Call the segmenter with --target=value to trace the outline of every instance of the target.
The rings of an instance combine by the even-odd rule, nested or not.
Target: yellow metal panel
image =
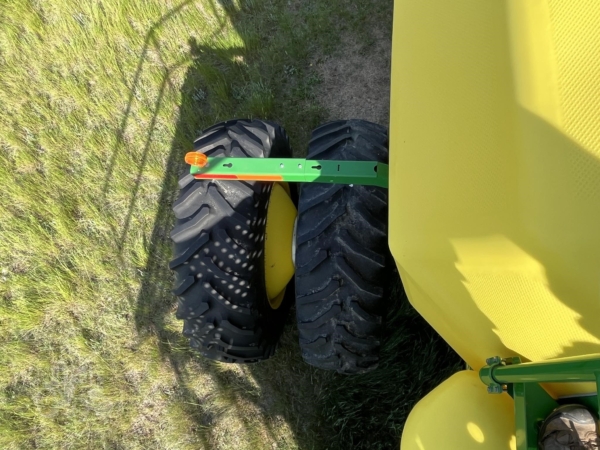
[[[530,361],[600,352],[600,138],[600,2],[592,0],[553,1],[545,0],[455,0],[396,0],[393,45],[390,144],[390,245],[412,304],[473,368],[479,369],[490,355],[519,356]],[[587,385],[550,387],[557,396],[591,389]]]
[[[516,450],[516,438],[514,432],[514,409],[512,400],[507,394],[497,395],[488,395],[475,371],[463,371],[454,375],[435,389],[417,404],[406,423],[402,437],[401,450],[438,450],[442,449],[463,450]]]

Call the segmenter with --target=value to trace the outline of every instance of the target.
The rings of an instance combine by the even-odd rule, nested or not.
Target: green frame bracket
[[[520,358],[502,359],[498,357],[490,358],[486,361],[487,365],[480,370],[480,376],[486,385],[486,380],[492,380],[500,384],[505,384],[523,382],[535,382],[539,383],[556,382],[560,383],[567,382],[598,382],[597,374],[600,374],[600,354],[564,358],[535,362],[520,363]],[[507,360],[513,364],[506,364]]]
[[[515,383],[513,386],[513,393],[515,412],[516,434],[517,450],[538,450],[538,433],[539,427],[552,410],[553,410],[559,405],[538,383]]]
[[[580,403],[589,406],[592,400],[597,413],[600,412],[599,396],[597,394],[600,390],[600,356],[599,354],[534,362],[522,363],[519,357],[503,359],[496,356],[486,360],[486,365],[479,372],[482,382],[488,386],[488,392],[492,394],[500,394],[506,390],[514,397],[515,407],[517,450],[537,450],[539,425],[559,403],[552,398],[540,385],[540,383],[596,382],[596,394],[581,399],[571,398],[569,402]]]
[[[504,384],[497,381],[492,375],[495,369],[504,366],[522,363],[520,357],[502,358],[495,356],[486,360],[486,366],[480,370],[480,378],[488,387],[487,389],[489,394],[500,394],[505,391]]]
[[[369,185],[387,188],[389,183],[389,168],[387,164],[371,161],[310,160],[295,158],[258,158],[208,157],[205,166],[191,165],[190,174],[199,179],[253,180],[257,181],[310,182],[356,185]]]

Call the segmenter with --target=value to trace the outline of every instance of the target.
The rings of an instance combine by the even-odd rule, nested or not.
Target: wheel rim
[[[267,298],[272,309],[276,309],[280,307],[285,294],[285,289],[294,274],[294,267],[292,256],[293,229],[297,214],[296,208],[289,195],[289,187],[275,182],[272,189],[267,210],[267,216],[265,230],[264,258],[265,282]]]

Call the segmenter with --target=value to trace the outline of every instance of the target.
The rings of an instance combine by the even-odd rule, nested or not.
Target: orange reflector
[[[202,153],[196,152],[188,152],[185,156],[185,162],[190,165],[195,166],[203,167],[206,166],[208,159],[206,155]]]

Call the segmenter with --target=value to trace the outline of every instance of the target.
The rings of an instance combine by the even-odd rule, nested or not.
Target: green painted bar
[[[597,394],[596,398],[596,404],[598,413],[600,414],[600,395],[598,395],[599,392],[600,394],[600,372],[596,372],[596,390]]]
[[[254,176],[258,179],[262,176],[281,176],[284,182],[311,182],[343,184],[369,185],[388,188],[389,170],[388,165],[374,161],[343,161],[321,160],[308,160],[297,158],[276,159],[266,158],[251,158],[209,157],[207,167],[191,166],[190,173],[193,175],[200,174],[208,176],[213,175],[217,176],[222,175],[243,175],[247,180]]]
[[[517,450],[538,450],[538,433],[539,425],[558,404],[536,383],[515,383],[513,392],[515,405],[516,437]]]
[[[520,383],[537,382],[535,383],[554,382],[582,382],[586,381],[597,382],[597,374],[600,374],[600,355],[597,354],[578,357],[564,358],[544,361],[507,365],[490,365],[483,367],[480,371],[480,377],[484,383],[489,384],[490,380],[499,384]]]
[[[538,384],[548,382],[596,382],[597,390],[600,390],[600,354],[588,355],[525,363],[521,363],[519,358],[502,359],[498,357],[488,358],[486,366],[481,369],[479,373],[481,379],[488,387],[488,392],[498,394],[502,393],[505,384],[515,401],[516,438],[517,450],[536,450],[538,446],[538,435],[539,425],[558,404],[561,400],[556,401]],[[567,400],[571,402],[580,402],[599,410],[598,396],[594,395],[584,398]]]

